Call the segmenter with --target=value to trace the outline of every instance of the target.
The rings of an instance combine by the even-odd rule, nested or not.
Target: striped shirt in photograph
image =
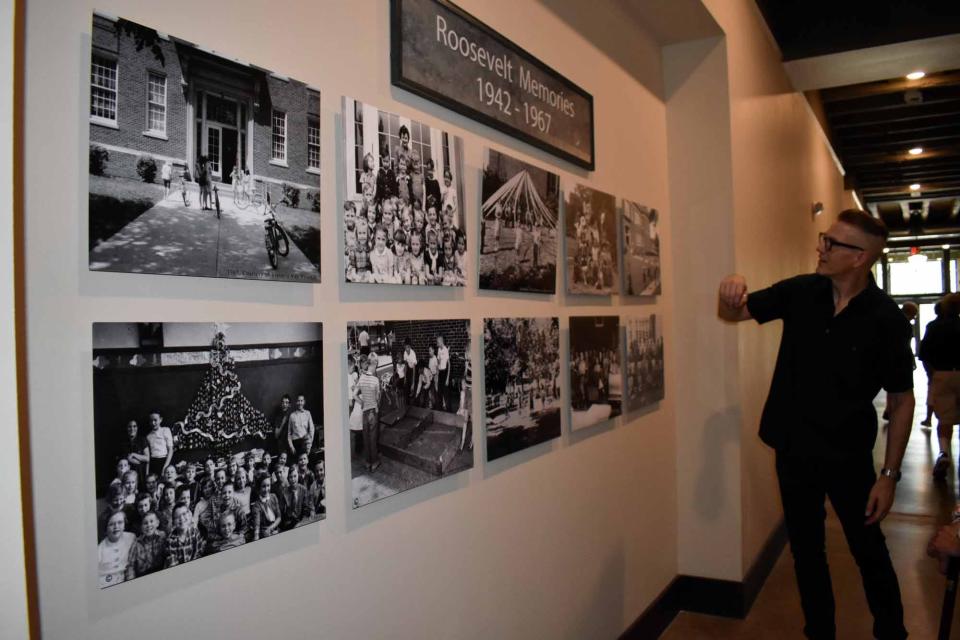
[[[360,377],[357,383],[360,391],[361,404],[362,410],[366,411],[372,409],[377,409],[378,405],[380,385],[379,379],[375,376],[365,372]]]

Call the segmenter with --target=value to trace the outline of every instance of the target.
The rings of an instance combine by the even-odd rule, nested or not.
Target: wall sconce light
[[[819,201],[813,203],[811,208],[812,216],[815,217],[821,214],[824,209],[824,205]]]

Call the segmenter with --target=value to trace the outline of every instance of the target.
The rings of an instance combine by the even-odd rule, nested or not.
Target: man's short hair
[[[881,238],[885,243],[889,236],[889,231],[885,224],[881,219],[873,217],[868,213],[859,209],[847,209],[840,212],[837,218],[838,222],[844,223],[857,228],[866,233]]]

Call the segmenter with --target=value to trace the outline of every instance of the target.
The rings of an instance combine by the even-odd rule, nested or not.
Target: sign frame
[[[503,122],[479,110],[410,79],[405,76],[403,70],[402,14],[404,0],[390,0],[391,66],[391,83],[396,86],[478,122],[491,127],[587,170],[594,171],[596,167],[596,146],[593,95],[589,93],[556,71],[541,60],[449,0],[428,0],[455,14],[498,43],[561,84],[585,98],[589,106],[590,159],[586,160],[522,129]]]

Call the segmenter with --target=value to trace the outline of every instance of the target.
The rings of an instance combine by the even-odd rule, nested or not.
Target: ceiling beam
[[[960,84],[960,70],[940,73],[932,73],[919,80],[909,80],[903,77],[875,82],[856,84],[821,90],[821,97],[825,103],[853,100],[873,96],[905,92],[911,90],[923,90]]]
[[[960,102],[950,101],[932,104],[903,105],[899,108],[863,113],[852,113],[828,116],[828,120],[832,129],[839,130],[866,126],[907,122],[921,122],[931,119],[943,118],[947,119],[960,118]]]

